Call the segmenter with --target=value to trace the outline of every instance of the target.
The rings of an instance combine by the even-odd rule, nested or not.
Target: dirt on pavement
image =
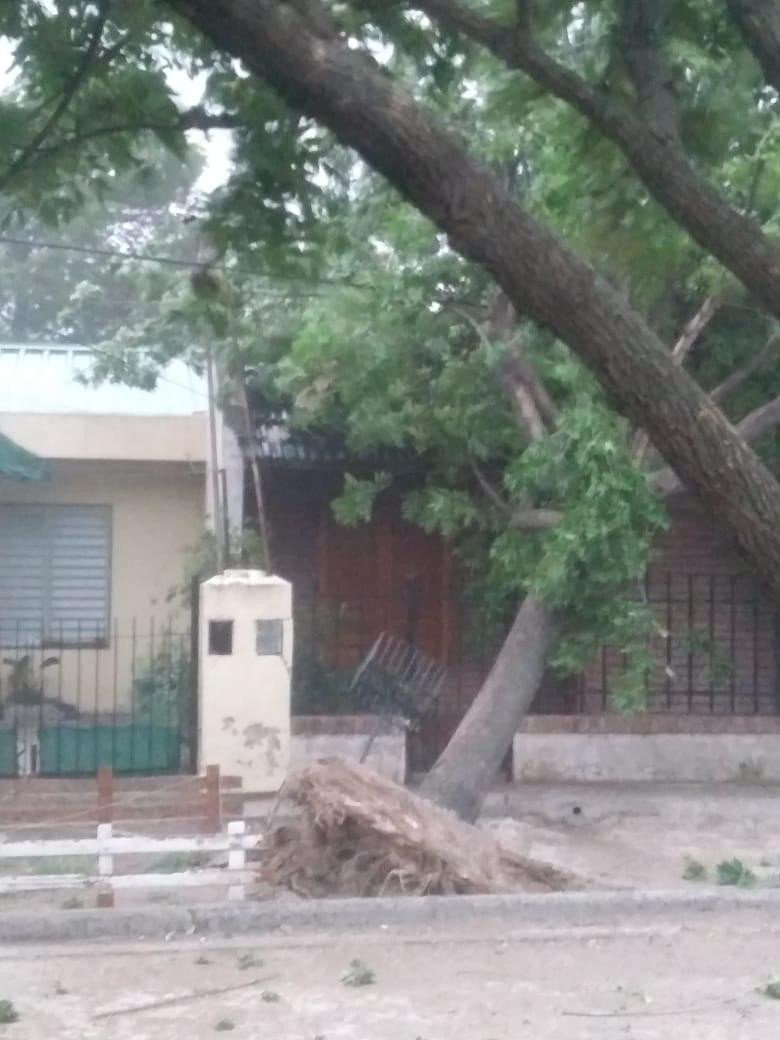
[[[489,812],[482,824],[513,851],[573,872],[592,887],[604,889],[690,887],[686,869],[692,862],[704,869],[699,881],[717,882],[717,866],[724,861],[737,858],[755,875],[757,886],[780,886],[780,832],[774,822],[779,791],[778,786],[666,784],[598,784],[566,785],[512,785],[490,797]]]
[[[205,1040],[225,1031],[236,1037],[281,1040],[591,1040],[657,1040],[763,1040],[780,1034],[780,1003],[761,992],[774,975],[780,975],[780,924],[752,910],[700,914],[605,926],[524,930],[517,922],[489,919],[463,926],[387,927],[368,932],[278,934],[254,939],[48,947],[0,947],[0,999],[12,1000],[20,1021],[0,1028],[4,1040]],[[363,985],[345,984],[351,970],[351,978],[374,978]]]

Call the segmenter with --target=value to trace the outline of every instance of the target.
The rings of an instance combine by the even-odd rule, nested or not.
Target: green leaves
[[[518,324],[510,332],[561,417],[549,435],[531,443],[500,383],[508,343],[489,323],[496,292],[485,275],[455,255],[441,235],[311,120],[302,117],[153,0],[111,6],[95,59],[23,174],[6,185],[0,222],[57,227],[76,243],[154,244],[182,256],[208,255],[219,278],[210,287],[180,271],[16,251],[0,259],[0,319],[8,337],[103,341],[96,375],[148,385],[165,359],[177,353],[197,364],[203,339],[211,341],[228,389],[234,374],[249,371],[262,398],[293,408],[293,422],[341,434],[354,454],[394,458],[393,474],[409,518],[455,541],[467,565],[484,580],[486,602],[505,607],[532,589],[565,617],[565,635],[555,658],[560,669],[577,670],[600,642],[612,642],[626,653],[626,670],[612,697],[622,709],[637,706],[647,672],[653,621],[636,588],[665,519],[628,452],[626,430],[610,413],[592,378],[550,334]],[[770,329],[709,259],[645,193],[623,155],[579,115],[459,36],[395,5],[328,5],[349,41],[451,122],[527,207],[581,252],[672,342],[709,292],[724,296],[724,304],[688,362],[706,386],[715,386],[762,344]],[[670,6],[662,48],[679,103],[681,136],[693,164],[769,230],[777,229],[780,156],[777,101],[763,86],[722,5],[682,0]],[[12,162],[50,118],[85,56],[96,5],[23,0],[0,9],[0,30],[13,39],[18,79],[0,100],[0,152]],[[590,89],[622,106],[637,103],[621,57],[615,3],[555,0],[534,8],[534,36],[551,57],[585,77]],[[234,166],[228,183],[206,201],[195,204],[170,70],[204,78],[203,112],[225,114],[234,125]],[[343,523],[365,522],[389,475],[350,475],[334,508]],[[729,415],[735,420],[775,391],[778,361],[774,357],[728,400]],[[513,528],[513,512],[538,507],[562,512],[561,523],[534,533]],[[513,0],[469,0],[510,32],[518,10]],[[155,201],[137,199],[157,170],[162,187]],[[178,223],[174,210],[198,221]]]
[[[618,685],[611,691],[615,710],[636,710],[641,707],[644,682],[652,661],[648,648],[653,630],[653,618],[648,608],[636,601],[638,584],[646,571],[654,541],[665,525],[665,511],[631,458],[619,423],[598,400],[579,400],[562,412],[559,429],[544,440],[534,443],[508,467],[504,483],[512,495],[563,509],[562,522],[534,539],[513,532],[498,538],[493,548],[493,572],[506,583],[514,583],[518,593],[530,589],[565,617],[564,635],[552,661],[561,672],[575,672],[585,667],[600,644],[615,645],[625,653],[625,668]]]
[[[356,526],[361,523],[368,522],[371,518],[375,499],[379,493],[390,485],[391,479],[389,474],[380,472],[367,479],[361,479],[347,473],[344,479],[344,486],[340,495],[332,501],[332,506],[335,517],[341,523],[348,526]]]

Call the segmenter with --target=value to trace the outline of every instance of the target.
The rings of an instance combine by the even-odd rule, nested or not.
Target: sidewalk
[[[486,802],[483,824],[494,830],[503,842],[524,853],[576,872],[598,887],[665,888],[691,886],[683,877],[687,862],[694,859],[706,869],[709,880],[714,881],[717,864],[736,857],[754,872],[761,885],[780,885],[780,832],[776,825],[780,787],[743,784],[619,784],[595,783],[563,785],[514,784],[494,791]]]

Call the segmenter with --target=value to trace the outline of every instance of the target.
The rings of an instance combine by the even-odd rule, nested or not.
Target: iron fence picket
[[[155,617],[142,624],[136,619],[124,626],[116,617],[105,632],[93,620],[56,621],[57,632],[34,631],[20,620],[0,630],[2,649],[0,671],[0,777],[34,774],[68,777],[89,775],[102,765],[110,765],[120,774],[192,771],[196,764],[191,733],[197,728],[196,687],[191,680],[197,673],[196,663],[190,659],[193,646],[189,627],[174,626],[173,619],[161,626]]]

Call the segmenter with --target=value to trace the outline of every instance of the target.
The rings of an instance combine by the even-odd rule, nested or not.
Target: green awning
[[[29,452],[4,435],[0,434],[0,480],[27,481],[39,482],[48,480],[50,476],[50,469],[47,462]]]

